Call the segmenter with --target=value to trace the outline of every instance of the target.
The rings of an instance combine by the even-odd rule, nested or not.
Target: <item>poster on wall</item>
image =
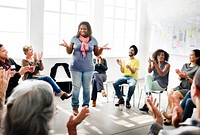
[[[188,18],[177,21],[155,21],[151,23],[151,29],[150,48],[151,53],[157,49],[163,49],[170,53],[170,54],[179,55],[189,56],[191,50],[196,48],[200,49],[200,19],[198,20],[199,17],[190,17],[192,18]]]

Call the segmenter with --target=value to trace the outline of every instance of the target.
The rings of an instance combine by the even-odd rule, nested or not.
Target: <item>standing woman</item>
[[[76,115],[80,112],[78,111],[79,105],[79,95],[81,86],[82,84],[83,90],[83,101],[82,106],[88,106],[89,108],[90,94],[90,88],[91,80],[93,75],[94,67],[93,60],[93,56],[92,52],[94,51],[94,56],[99,56],[102,52],[104,49],[108,49],[107,44],[101,47],[98,47],[98,44],[96,39],[92,36],[92,32],[90,24],[88,22],[84,21],[79,24],[77,34],[71,40],[70,44],[69,44],[63,40],[64,43],[59,45],[66,47],[66,50],[68,54],[73,54],[73,60],[71,64],[70,65],[70,69],[72,76],[72,85],[73,83],[72,92],[72,106],[74,115]]]
[[[148,63],[149,61],[148,73],[152,73],[153,71],[153,76],[151,75],[147,75],[145,78],[145,88],[146,94],[147,96],[151,95],[152,90],[153,91],[157,91],[162,90],[166,88],[167,88],[168,84],[168,80],[170,68],[170,64],[167,62],[169,58],[169,54],[165,51],[161,49],[159,49],[155,51],[152,56],[153,58],[154,59],[150,59],[150,57]],[[143,104],[145,105],[139,110],[144,111],[148,112],[149,109],[148,109],[146,104]]]
[[[91,94],[92,98],[91,96],[92,103],[92,107],[95,107],[96,106],[97,92],[101,92],[103,97],[106,97],[107,95],[104,88],[103,83],[104,82],[105,82],[107,78],[106,72],[107,68],[108,70],[107,63],[106,59],[101,57],[102,56],[97,56],[95,60],[94,58],[95,69],[94,74],[92,80],[92,96]]]

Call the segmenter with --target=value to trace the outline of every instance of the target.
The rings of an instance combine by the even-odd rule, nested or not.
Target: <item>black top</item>
[[[105,73],[106,75],[107,68],[108,70],[107,63],[106,59],[102,58],[102,61],[104,61],[100,64],[96,64],[96,59],[94,59],[95,68],[95,72],[96,71],[99,73]]]

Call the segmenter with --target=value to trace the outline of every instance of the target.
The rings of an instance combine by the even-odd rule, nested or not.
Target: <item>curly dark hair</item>
[[[85,21],[84,21],[80,23],[78,27],[77,35],[75,36],[79,37],[80,35],[79,30],[81,25],[86,25],[88,32],[86,36],[89,36],[90,40],[92,35],[92,30],[90,25],[89,22]]]
[[[161,49],[159,49],[155,51],[152,56],[155,61],[158,62],[157,56],[161,53],[164,53],[164,57],[165,55],[164,60],[167,61],[169,60],[169,54],[165,51]]]
[[[200,66],[200,50],[199,49],[195,49],[193,50],[192,50],[195,54],[196,57],[199,57],[197,61],[196,60],[196,64]]]

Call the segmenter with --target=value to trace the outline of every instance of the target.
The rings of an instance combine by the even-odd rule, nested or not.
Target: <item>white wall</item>
[[[141,41],[143,47],[140,52],[142,53],[139,58],[141,58],[143,55],[142,59],[146,62],[141,63],[143,67],[141,73],[146,73],[147,68],[148,61],[147,63],[148,57],[152,55],[152,52],[149,52],[150,47],[151,33],[151,22],[155,20],[160,21],[158,20],[166,21],[182,19],[183,17],[200,16],[200,1],[198,0],[191,0],[193,1],[187,0],[142,0],[143,7],[142,10],[141,16],[144,17],[142,20],[141,24],[143,24],[140,30],[141,30],[140,37],[140,43]],[[171,66],[170,72],[169,83],[169,87],[173,87],[178,86],[179,82],[175,73],[175,69],[181,69],[183,64],[187,62],[189,63],[189,53],[184,56],[170,54],[170,57],[169,62]]]
[[[200,15],[200,8],[196,8],[200,6],[200,1],[198,0],[144,0],[139,0],[139,4],[141,3],[140,7],[138,8],[139,12],[138,17],[138,23],[141,25],[138,25],[137,32],[138,34],[136,40],[137,38],[138,47],[139,51],[136,57],[140,60],[141,64],[141,68],[139,72],[139,78],[143,78],[146,73],[147,73],[148,59],[152,54],[149,50],[150,39],[151,35],[150,27],[151,21],[155,19],[168,20],[181,18],[185,16],[187,16]],[[184,63],[189,62],[189,60],[188,56],[184,56],[172,55],[170,53],[170,57],[169,62],[171,65],[170,75],[169,82],[169,87],[173,87],[179,84],[179,82],[175,73],[175,69],[178,68],[180,69]],[[116,58],[106,58],[108,62],[108,69],[107,74],[108,76],[108,80],[115,80],[121,76],[120,72],[119,67],[116,62]],[[69,58],[47,58],[43,60],[44,62],[45,68],[43,72],[41,73],[48,75],[50,74],[50,68],[57,62],[63,62],[70,63],[71,59]],[[21,64],[21,60],[19,59],[15,60],[20,64]],[[100,43],[103,41],[99,41]]]

